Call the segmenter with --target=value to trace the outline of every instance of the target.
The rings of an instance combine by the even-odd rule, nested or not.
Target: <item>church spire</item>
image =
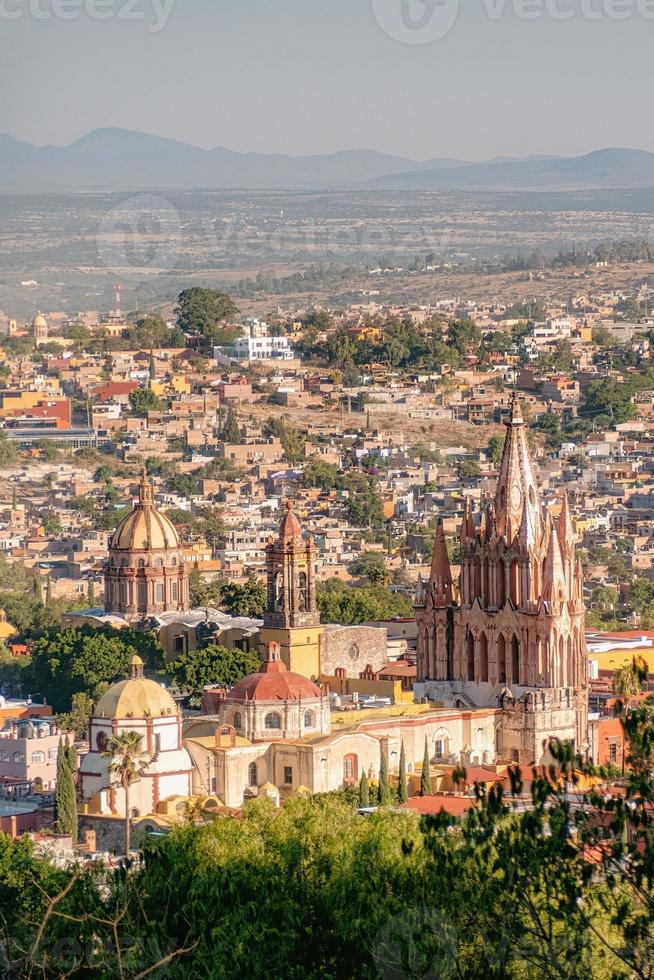
[[[430,574],[429,587],[435,608],[446,608],[452,605],[453,600],[452,591],[452,580],[450,564],[443,527],[442,520],[439,521],[437,526]]]
[[[536,544],[542,532],[542,526],[537,489],[527,444],[526,431],[521,405],[518,397],[514,394],[511,401],[510,414],[498,481],[495,507],[498,533],[505,536],[511,544],[523,524],[524,510],[528,512],[524,524],[529,544]]]
[[[543,586],[542,590],[543,598],[550,600],[557,601],[561,598],[567,597],[567,586],[564,566],[561,553],[558,534],[553,525],[551,515],[548,511],[546,520],[547,524],[546,531],[548,539],[547,551],[543,571]]]
[[[570,558],[574,551],[574,535],[567,492],[564,490],[562,505],[558,525],[559,541],[562,553],[566,558]]]
[[[467,540],[474,540],[477,534],[473,516],[471,503],[469,497],[466,497],[465,502],[463,521],[461,527],[461,541],[464,546]]]

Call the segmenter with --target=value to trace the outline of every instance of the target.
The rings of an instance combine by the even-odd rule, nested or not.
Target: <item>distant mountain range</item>
[[[532,157],[520,160],[503,159],[479,163],[407,170],[390,175],[382,175],[369,181],[369,186],[378,186],[390,189],[413,190],[520,191],[542,191],[620,189],[631,189],[654,187],[654,153],[640,150],[616,148],[598,150],[579,157]]]
[[[122,129],[103,129],[92,132],[70,145],[37,147],[0,134],[0,189],[7,191],[58,191],[122,189],[247,187],[252,188],[293,187],[322,188],[356,184],[398,172],[410,172],[413,168],[433,172],[440,167],[456,167],[462,165],[461,161],[447,159],[418,162],[369,150],[355,150],[326,155],[295,157],[279,154],[240,153],[222,147],[204,150],[182,142]]]
[[[602,149],[577,158],[533,156],[523,159],[503,157],[477,164],[445,158],[417,161],[364,149],[321,155],[294,157],[282,154],[240,153],[221,147],[206,151],[182,142],[122,129],[99,129],[69,145],[37,147],[0,133],[0,192],[5,193],[212,188],[296,188],[300,189],[361,188],[383,188],[403,190],[461,190],[468,191],[624,189],[654,187],[654,153],[630,149]]]

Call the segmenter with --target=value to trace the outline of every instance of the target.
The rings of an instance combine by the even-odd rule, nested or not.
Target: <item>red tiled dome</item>
[[[228,701],[295,701],[320,698],[322,693],[320,688],[310,680],[302,675],[289,671],[285,664],[279,658],[279,651],[275,644],[270,644],[268,652],[269,659],[262,663],[259,671],[242,679],[231,690],[228,695]]]
[[[229,692],[228,699],[232,701],[294,701],[321,698],[321,689],[306,677],[288,670],[282,663],[281,670],[271,671],[260,671],[243,679]]]

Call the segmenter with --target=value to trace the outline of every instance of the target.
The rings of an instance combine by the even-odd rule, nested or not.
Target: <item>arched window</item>
[[[474,638],[471,632],[468,632],[466,641],[467,659],[467,681],[475,681],[474,645]]]
[[[174,581],[171,585],[171,599],[174,603],[178,601],[178,583]]]
[[[275,576],[275,607],[276,611],[280,611],[283,609],[284,601],[284,593],[283,574],[280,570]]]
[[[481,633],[479,640],[479,680],[486,683],[489,679],[488,650],[488,645],[487,638],[485,633]]]
[[[343,762],[343,769],[344,781],[350,783],[355,783],[358,779],[358,759],[357,755],[352,753],[345,756]]]
[[[176,557],[172,557],[171,563],[172,567],[176,567],[177,565],[177,559]]]
[[[258,787],[258,780],[257,767],[256,762],[251,762],[248,768],[248,785],[251,787]]]
[[[106,749],[108,738],[105,732],[102,731],[97,734],[96,740],[96,747],[99,752],[104,752]]]
[[[515,606],[519,606],[521,601],[520,592],[520,566],[519,561],[515,560],[511,562],[510,569],[510,596],[512,601]]]
[[[163,566],[163,560],[161,557],[157,557],[155,560],[154,564],[156,568],[162,568]]]
[[[45,763],[45,753],[40,751],[35,751],[31,753],[31,763]]]
[[[496,578],[497,590],[497,608],[503,609],[506,603],[506,565],[504,561],[500,559],[497,564],[497,574]]]
[[[145,560],[143,559],[139,559],[138,562],[138,568],[140,569],[144,569],[145,567]]]
[[[298,581],[299,587],[299,608],[301,612],[308,611],[308,583],[307,574],[304,572],[300,572]]]
[[[240,712],[236,712],[233,717],[233,727],[236,729],[242,729],[242,720]]]
[[[264,725],[266,729],[273,730],[281,730],[282,726],[282,722],[281,717],[278,713],[274,712],[269,712],[265,717]]]
[[[312,710],[307,710],[304,714],[304,727],[309,728],[315,727],[315,714]]]
[[[503,634],[499,634],[497,641],[497,658],[498,680],[499,683],[506,683],[507,679],[506,648],[506,643]]]
[[[522,679],[520,676],[520,647],[519,640],[514,633],[511,644],[511,680],[512,684],[520,684]]]
[[[138,606],[142,608],[147,605],[147,586],[146,582],[139,582],[137,589],[137,598]]]

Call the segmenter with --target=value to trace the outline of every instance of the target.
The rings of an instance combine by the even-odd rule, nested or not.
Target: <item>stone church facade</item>
[[[416,602],[418,641],[416,698],[464,708],[498,708],[495,751],[498,759],[528,764],[544,760],[551,737],[573,742],[578,753],[587,751],[588,693],[582,570],[575,554],[575,540],[566,496],[557,520],[542,506],[527,445],[525,425],[518,400],[514,398],[494,502],[486,500],[477,516],[467,503],[460,533],[461,567],[458,595],[454,588],[442,527],[438,527],[429,582],[421,582]]]

